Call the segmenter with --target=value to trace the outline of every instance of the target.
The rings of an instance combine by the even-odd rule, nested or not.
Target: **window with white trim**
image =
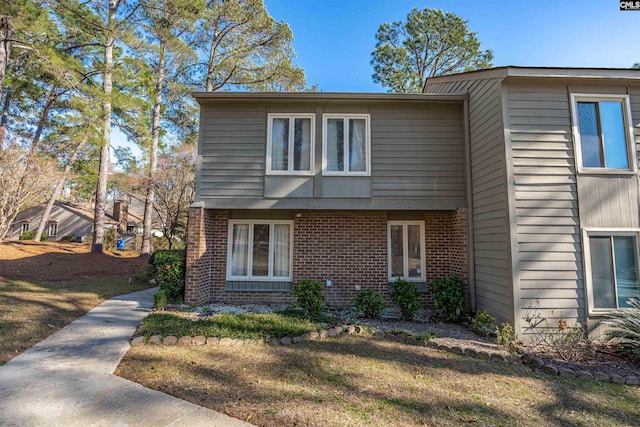
[[[267,169],[267,174],[312,174],[313,170],[314,132],[315,114],[268,114]]]
[[[29,231],[29,222],[23,221],[21,224],[21,234]]]
[[[324,114],[323,119],[323,175],[359,175],[368,176],[370,172],[370,122],[368,114],[345,115],[341,114]]]
[[[629,100],[627,95],[583,95],[575,94],[571,96],[574,121],[573,125],[577,160],[579,169],[591,171],[622,170],[636,170],[634,147],[631,140],[632,135]]]
[[[587,236],[586,257],[588,264],[587,272],[588,296],[590,312],[607,311],[613,309],[629,307],[628,300],[633,297],[640,298],[640,287],[638,269],[639,262],[638,257],[637,233],[633,232],[589,232]]]
[[[413,281],[425,281],[425,230],[423,221],[388,221],[388,275],[390,281],[400,278]]]
[[[58,223],[56,222],[50,222],[48,223],[47,232],[47,236],[50,237],[55,237],[57,234],[58,227]]]
[[[293,221],[266,221],[244,220],[234,220],[229,222],[227,269],[227,280],[286,281],[292,280],[292,258],[293,250],[292,246],[293,226]]]

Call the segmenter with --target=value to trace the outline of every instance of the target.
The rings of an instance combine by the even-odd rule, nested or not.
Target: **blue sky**
[[[491,49],[494,54],[494,65],[589,67],[625,68],[640,60],[640,11],[619,11],[619,0],[528,0],[495,1],[471,0],[429,1],[389,0],[264,0],[269,12],[275,19],[287,21],[293,32],[298,65],[304,67],[309,85],[316,84],[324,91],[380,92],[386,90],[373,82],[370,55],[375,46],[375,34],[381,23],[395,21],[403,21],[413,8],[435,8],[454,13],[468,21],[468,27],[478,35],[484,49]]]
[[[502,0],[457,0],[443,1],[387,0],[264,0],[268,10],[276,20],[288,22],[294,36],[293,46],[297,53],[296,63],[304,69],[309,85],[317,84],[322,91],[353,92],[379,92],[387,90],[373,82],[370,55],[375,46],[375,33],[383,22],[402,21],[413,8],[435,8],[454,13],[468,21],[468,28],[477,33],[483,49],[491,49],[494,54],[494,65],[626,68],[640,61],[640,11],[619,11],[619,0]],[[126,145],[139,152],[120,132],[114,131],[112,141],[116,145]]]

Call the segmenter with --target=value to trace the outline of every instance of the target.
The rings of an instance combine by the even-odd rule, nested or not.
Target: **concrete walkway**
[[[0,426],[210,426],[250,426],[241,421],[154,390],[147,389],[138,384],[112,375],[129,346],[129,340],[142,320],[148,313],[152,305],[152,298],[156,288],[117,297],[105,302],[69,325],[0,367]]]

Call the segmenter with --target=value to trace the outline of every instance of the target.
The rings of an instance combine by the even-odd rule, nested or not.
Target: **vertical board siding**
[[[427,86],[428,93],[449,93],[466,91],[470,94],[469,113],[474,237],[476,304],[478,310],[487,309],[501,321],[513,321],[513,296],[510,254],[508,208],[506,193],[506,165],[504,143],[504,132],[502,120],[501,93],[500,81],[496,79],[485,79],[460,82],[437,82]]]
[[[507,85],[512,142],[512,157],[516,197],[518,265],[520,271],[521,315],[524,334],[533,333],[527,320],[540,315],[548,320],[541,327],[552,327],[557,319],[561,317],[571,323],[584,320],[584,296],[576,169],[572,139],[570,102],[566,85],[522,85]]]
[[[202,158],[201,171],[198,177],[200,181],[200,200],[223,197],[252,198],[262,198],[264,194],[266,135],[267,112],[265,107],[222,105],[208,105],[202,107],[202,145],[201,154]]]

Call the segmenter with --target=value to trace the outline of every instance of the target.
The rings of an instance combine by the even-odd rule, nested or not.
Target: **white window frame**
[[[640,228],[613,228],[609,229],[597,228],[585,228],[582,232],[583,241],[584,267],[584,275],[586,294],[588,305],[588,315],[593,316],[605,315],[619,309],[615,308],[595,308],[591,264],[590,237],[607,237],[628,236],[635,237],[636,249],[636,262],[640,270],[640,248],[639,244],[640,236]],[[615,300],[617,306],[617,287],[618,285],[616,280],[615,287]],[[623,310],[626,308],[619,308]]]
[[[387,241],[388,263],[388,279],[390,282],[395,281],[399,277],[392,277],[392,255],[391,232],[391,227],[395,225],[403,225],[403,274],[402,278],[408,281],[417,282],[426,282],[426,259],[425,226],[424,221],[412,220],[403,221],[402,220],[387,221]],[[408,225],[420,225],[421,259],[421,277],[408,277],[409,268],[408,245]]]
[[[22,235],[24,233],[29,231],[30,224],[29,221],[21,221],[20,227],[21,225],[20,234]],[[26,230],[25,228],[26,226]]]
[[[228,226],[227,254],[226,269],[226,281],[292,281],[293,271],[293,221],[283,220],[230,220]],[[252,276],[253,256],[252,244],[255,225],[270,225],[270,230],[268,268],[269,273],[268,276]],[[273,230],[275,225],[289,225],[290,240],[289,245],[289,276],[273,276],[273,250],[274,252]],[[249,231],[248,240],[247,269],[248,275],[244,276],[232,276],[232,268],[233,230],[234,225],[249,225]]]
[[[268,114],[267,134],[266,166],[265,170],[266,175],[301,175],[305,176],[314,175],[315,155],[315,114],[294,113],[288,114],[276,113]],[[272,131],[273,127],[272,123],[274,118],[284,118],[289,119],[289,130],[288,153],[294,153],[294,137],[295,127],[290,124],[295,123],[295,119],[310,119],[310,170],[300,171],[293,170],[293,163],[291,155],[288,164],[288,170],[272,170]]]
[[[637,160],[632,123],[631,110],[629,95],[621,94],[591,94],[575,93],[570,95],[571,103],[572,131],[573,135],[575,158],[578,173],[612,174],[617,175],[628,175],[637,173]],[[599,168],[593,167],[583,167],[578,115],[578,102],[598,102],[600,101],[619,101],[622,103],[625,134],[629,167],[628,169],[619,169],[603,167]]]
[[[370,114],[340,114],[328,113],[323,115],[322,140],[322,174],[328,176],[371,176],[371,137]],[[349,132],[348,123],[348,119],[364,119],[366,132],[365,138],[366,160],[366,171],[347,171],[349,163],[348,159],[349,151],[348,146],[349,140],[348,136]],[[345,121],[344,132],[344,139],[345,146],[343,151],[344,161],[343,163],[345,170],[341,171],[328,171],[327,151],[328,143],[327,124],[329,119],[342,119]]]
[[[47,233],[47,237],[55,237],[57,236],[58,228],[58,222],[56,221],[49,221],[47,224],[47,230],[46,228]],[[51,228],[51,226],[55,226],[55,232],[54,234],[50,234]]]

